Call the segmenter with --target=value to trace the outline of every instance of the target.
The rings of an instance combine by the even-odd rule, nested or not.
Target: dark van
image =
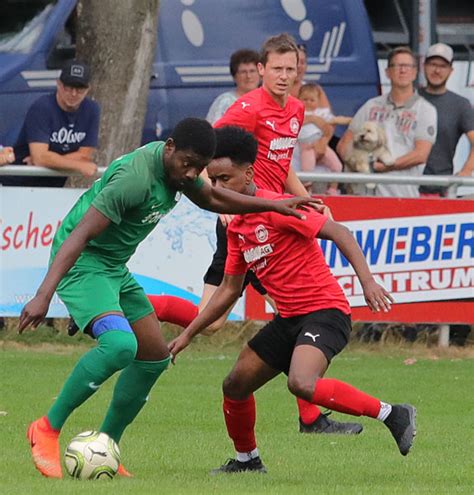
[[[228,66],[230,54],[237,49],[245,47],[258,49],[267,37],[282,32],[287,32],[306,45],[310,61],[306,81],[317,81],[324,86],[337,114],[351,115],[369,98],[379,94],[379,79],[374,44],[366,11],[362,0],[268,0],[256,2],[252,0],[161,0],[160,5],[157,52],[154,59],[143,141],[147,142],[167,135],[179,120],[189,115],[205,117],[210,104],[216,96],[233,85]],[[40,96],[54,90],[61,64],[75,54],[75,0],[38,0],[31,2],[3,0],[0,9],[0,144],[10,145],[15,142],[28,108]]]

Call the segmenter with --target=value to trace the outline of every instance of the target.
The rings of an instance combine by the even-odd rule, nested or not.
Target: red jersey
[[[294,149],[299,131],[302,125],[304,117],[304,104],[290,95],[284,108],[279,105],[264,88],[260,87],[239,98],[214,125],[214,127],[235,126],[243,128],[254,135],[258,143],[257,157],[254,165],[255,175],[254,180],[258,187],[264,189],[281,193],[285,192],[285,186]]]
[[[321,249],[315,237],[327,220],[327,217],[315,211],[308,211],[304,220],[271,212],[255,213],[235,216],[227,229],[228,251],[224,273],[231,275],[242,275],[250,268],[257,276],[276,303],[278,310],[282,317],[297,316],[324,309],[338,309],[347,315],[351,312],[348,302],[340,286],[328,267]],[[268,199],[280,199],[286,196],[263,190],[257,190],[256,196]]]

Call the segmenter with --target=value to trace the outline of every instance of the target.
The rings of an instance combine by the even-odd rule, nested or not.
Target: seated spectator
[[[12,147],[4,147],[0,145],[0,166],[5,165],[12,164],[15,160],[15,156],[14,151]]]
[[[350,117],[337,116],[333,115],[326,96],[320,86],[312,83],[302,85],[299,94],[299,98],[305,105],[305,115],[304,124],[300,132],[298,140],[298,153],[301,171],[334,172],[341,172],[343,166],[337,155],[328,145],[329,141],[334,133],[334,125],[350,123]],[[313,192],[325,192],[329,194],[337,194],[337,184],[333,183],[326,189],[326,185],[316,184],[309,188]]]
[[[230,60],[230,71],[236,85],[235,89],[221,94],[214,100],[209,109],[206,119],[212,125],[223,116],[227,109],[239,98],[248,92],[255,89],[259,86],[260,79],[257,67],[259,60],[259,56],[258,52],[248,49],[241,49],[232,54]]]
[[[453,162],[457,144],[462,135],[466,134],[470,144],[470,152],[465,163],[457,175],[471,177],[474,170],[474,111],[468,99],[448,90],[446,86],[449,78],[453,72],[452,64],[454,56],[452,48],[446,44],[438,43],[429,47],[424,64],[424,72],[427,83],[426,87],[420,89],[420,94],[436,108],[438,113],[437,139],[433,146],[423,173],[427,175],[453,175]],[[438,186],[420,186],[420,192],[422,196],[446,196],[447,188]]]
[[[98,104],[87,97],[90,87],[90,71],[88,65],[76,60],[66,63],[57,82],[57,92],[40,97],[29,109],[15,147],[16,160],[18,164],[31,164],[50,168],[54,170],[77,171],[87,178],[96,174],[97,166],[92,160],[92,156],[97,146],[100,112]],[[2,179],[3,185],[62,187],[68,177],[6,177]]]
[[[415,92],[414,84],[417,74],[417,60],[409,47],[397,47],[389,53],[386,74],[391,83],[391,89],[388,94],[376,97],[369,100],[358,110],[351,123],[349,128],[340,140],[337,149],[339,155],[344,158],[349,149],[354,136],[367,121],[375,122],[385,130],[388,149],[395,160],[394,164],[389,166],[377,161],[373,164],[374,172],[405,176],[420,176],[423,172],[424,167],[436,138],[437,120],[436,108]],[[418,184],[404,185],[395,184],[380,184],[376,186],[376,195],[396,197],[419,197]]]

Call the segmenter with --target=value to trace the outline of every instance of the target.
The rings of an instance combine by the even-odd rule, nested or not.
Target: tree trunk
[[[91,66],[91,89],[90,96],[100,104],[101,114],[98,155],[95,162],[100,166],[107,166],[115,158],[134,149],[140,145],[146,110],[152,66],[156,45],[159,0],[79,0],[77,7],[77,57]],[[79,177],[69,177],[68,182],[74,187],[88,187],[92,181]]]

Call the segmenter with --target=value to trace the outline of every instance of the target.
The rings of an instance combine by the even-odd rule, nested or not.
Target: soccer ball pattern
[[[120,451],[118,446],[113,439],[104,433],[93,431],[88,431],[79,434],[71,440],[65,451],[65,465],[67,473],[74,478],[84,480],[107,479],[112,479],[117,472],[120,462]]]

